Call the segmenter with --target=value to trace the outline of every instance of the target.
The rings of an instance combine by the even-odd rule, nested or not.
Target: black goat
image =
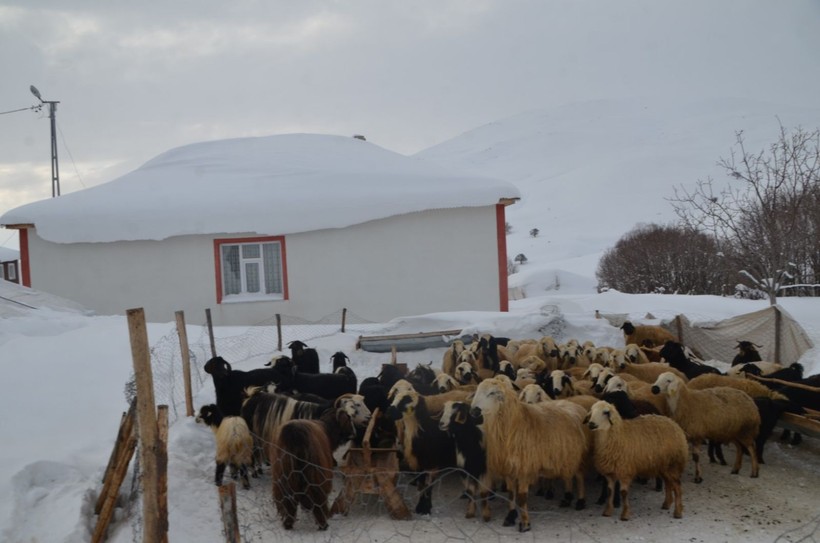
[[[399,443],[404,459],[412,472],[420,472],[415,481],[420,491],[419,500],[414,511],[418,514],[430,514],[432,510],[432,476],[438,470],[456,467],[455,445],[453,439],[448,433],[441,430],[438,425],[439,421],[433,418],[428,409],[424,397],[413,390],[398,392],[388,409],[387,416],[394,421],[404,420],[404,433]]]
[[[686,354],[683,347],[680,343],[673,341],[667,341],[664,345],[660,352],[661,357],[672,367],[682,372],[690,380],[699,375],[709,373],[722,374],[717,368],[696,361],[689,358]]]
[[[349,361],[349,357],[345,353],[341,351],[337,351],[331,358],[332,366],[332,372],[336,373],[337,369],[341,367],[347,367],[347,361]]]
[[[760,346],[748,341],[742,340],[744,341],[738,341],[736,348],[739,352],[732,360],[731,366],[753,362],[762,361],[762,359],[757,349]]]
[[[439,393],[434,383],[436,376],[436,372],[432,368],[432,362],[429,364],[418,364],[413,370],[409,372],[405,378],[412,385],[415,390],[424,395],[429,395]]]
[[[281,382],[282,374],[275,368],[264,368],[247,371],[233,370],[230,363],[218,356],[208,360],[204,366],[204,371],[212,376],[216,395],[216,405],[224,416],[240,416],[244,396],[244,392],[247,387],[258,386],[267,386],[268,384]]]
[[[482,517],[483,521],[490,521],[491,515],[488,500],[491,482],[487,472],[486,450],[484,449],[483,432],[480,426],[483,422],[483,416],[479,414],[476,418],[470,414],[471,408],[470,403],[454,401],[447,401],[445,405],[439,424],[440,429],[447,432],[452,436],[455,445],[457,466],[465,471],[464,478],[465,490],[469,501],[467,507],[466,518],[474,518],[478,499],[481,503]]]
[[[405,372],[400,366],[392,364],[382,364],[382,370],[378,376],[379,380],[388,391],[400,380],[405,378]]]
[[[361,382],[358,393],[364,397],[364,402],[371,412],[375,412],[378,408],[378,416],[374,424],[370,445],[373,447],[389,448],[394,446],[397,433],[395,424],[385,415],[390,403],[387,396],[389,391],[376,377],[368,377]]]
[[[278,371],[281,377],[276,390],[283,393],[297,392],[314,394],[323,398],[333,401],[343,394],[356,392],[356,376],[352,372],[329,374],[320,373],[316,374],[301,372],[290,359],[283,357],[276,361],[273,369]]]
[[[304,343],[298,340],[296,340],[289,343],[288,346],[291,350],[291,358],[300,372],[304,373],[315,374],[320,373],[320,364],[318,354],[315,349],[309,347]]]

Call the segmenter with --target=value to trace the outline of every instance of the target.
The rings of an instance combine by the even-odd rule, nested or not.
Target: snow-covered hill
[[[820,128],[820,109],[729,98],[684,103],[663,102],[656,99],[605,100],[576,103],[557,108],[528,112],[479,127],[419,153],[415,156],[459,168],[471,169],[512,182],[522,193],[522,201],[507,208],[507,219],[513,229],[508,238],[508,255],[525,254],[529,262],[511,280],[511,286],[541,291],[554,284],[555,270],[571,272],[591,279],[581,285],[582,289],[595,287],[594,275],[599,255],[638,223],[667,223],[677,219],[668,199],[674,196],[674,186],[694,186],[699,179],[711,178],[723,185],[729,180],[716,163],[719,158],[731,156],[736,131],[743,131],[748,151],[759,151],[777,140],[780,122],[788,129],[800,126],[807,129]],[[535,227],[540,233],[535,239],[528,234]],[[579,281],[567,282],[579,287]]]

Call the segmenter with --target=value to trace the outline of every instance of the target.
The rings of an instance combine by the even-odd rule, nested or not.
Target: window
[[[16,268],[16,264],[12,262],[8,264],[8,274],[7,279],[10,281],[16,281],[17,279]]]
[[[272,237],[268,238],[254,238],[215,240],[215,250],[217,262],[217,303],[287,299],[287,288],[285,258],[285,246],[283,237]]]

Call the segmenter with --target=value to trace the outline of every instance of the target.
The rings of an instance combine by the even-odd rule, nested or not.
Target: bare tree
[[[754,154],[746,149],[742,131],[736,133],[736,143],[729,158],[722,158],[717,162],[730,178],[729,186],[716,192],[711,178],[698,181],[696,188],[690,191],[682,187],[675,189],[675,197],[670,199],[676,213],[685,226],[709,233],[737,259],[738,270],[754,287],[766,292],[772,305],[776,303],[777,295],[787,288],[794,287],[794,280],[798,265],[793,258],[798,241],[807,234],[805,216],[809,211],[812,197],[820,183],[820,132],[816,130],[811,132],[798,128],[789,133],[781,124],[779,139],[767,148]]]

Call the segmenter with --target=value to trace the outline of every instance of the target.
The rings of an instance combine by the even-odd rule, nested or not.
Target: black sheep
[[[320,364],[318,354],[315,349],[309,347],[304,343],[298,340],[296,340],[289,343],[288,346],[291,350],[291,358],[300,372],[305,373],[316,374],[320,373]]]
[[[236,416],[240,415],[245,389],[252,386],[266,386],[272,383],[278,383],[282,381],[282,374],[275,368],[264,368],[247,371],[233,370],[230,364],[223,358],[218,356],[208,360],[204,366],[204,371],[212,376],[216,395],[216,404],[224,416]]]
[[[761,361],[762,359],[757,349],[758,346],[749,341],[739,341],[735,348],[739,350],[739,352],[733,359],[731,366],[753,362]]]
[[[721,374],[721,372],[716,368],[690,359],[686,354],[683,347],[680,343],[673,341],[667,341],[660,351],[660,356],[672,367],[682,372],[690,380],[702,374],[710,373]]]

